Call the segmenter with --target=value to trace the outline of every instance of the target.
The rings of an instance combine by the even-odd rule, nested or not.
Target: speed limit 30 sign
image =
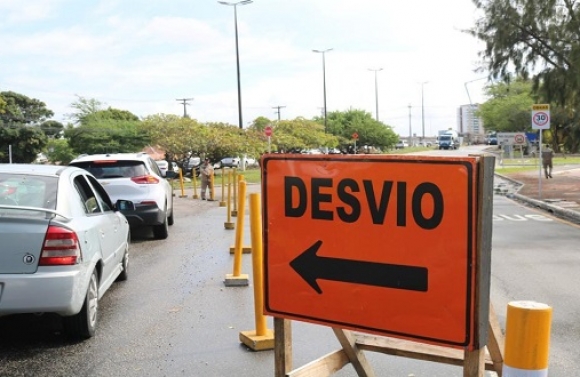
[[[532,129],[537,129],[541,130],[550,129],[550,104],[537,104],[532,106]]]

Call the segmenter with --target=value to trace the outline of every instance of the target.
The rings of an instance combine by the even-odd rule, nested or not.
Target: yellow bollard
[[[502,372],[503,377],[548,377],[548,366],[550,335],[551,327],[552,308],[548,305],[531,301],[515,301],[509,303],[507,309],[504,364]]]
[[[211,174],[210,176],[209,187],[210,193],[208,201],[214,201],[214,174]]]
[[[226,203],[224,199],[225,198],[224,193],[225,188],[224,175],[225,168],[223,167],[222,166],[221,173],[221,199],[219,203],[219,206],[222,207],[226,206]]]
[[[231,213],[230,209],[231,197],[231,172],[228,172],[228,180],[227,201],[227,220],[224,224],[224,226],[226,230],[230,230],[234,229],[234,224],[231,220]]]
[[[249,246],[243,246],[242,248],[242,252],[245,253],[251,253],[251,247]],[[244,176],[242,175],[238,175],[238,186],[240,185],[242,181],[243,181],[245,185],[246,183],[244,180]],[[235,253],[236,245],[230,247],[230,254],[234,254]],[[245,196],[244,199],[245,201]]]
[[[254,301],[255,321],[256,331],[244,331],[240,332],[239,338],[241,342],[253,350],[258,351],[272,349],[274,348],[274,334],[273,330],[267,328],[266,318],[263,313],[264,298],[263,295],[263,267],[262,263],[263,259],[262,228],[260,202],[260,194],[254,193],[250,195],[250,219],[251,241],[253,251],[252,258],[252,263],[254,282]]]
[[[197,180],[195,168],[196,167],[192,168],[192,183],[193,193],[192,198],[194,199],[198,199],[199,197],[197,193]]]
[[[181,167],[179,170],[179,177],[181,193],[180,198],[184,198],[188,196],[185,194],[184,181]]]
[[[245,201],[246,185],[246,181],[239,181],[239,206],[240,216],[238,216],[236,227],[235,242],[235,250],[234,257],[233,274],[227,274],[224,282],[226,286],[247,286],[249,283],[247,274],[241,274],[242,254],[243,235],[244,229],[244,221]]]
[[[234,217],[236,217],[238,213],[237,208],[237,183],[238,181],[236,177],[237,177],[237,172],[236,168],[233,168],[233,182],[232,180],[233,188],[233,209],[230,214]]]

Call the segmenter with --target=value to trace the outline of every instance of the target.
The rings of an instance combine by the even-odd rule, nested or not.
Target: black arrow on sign
[[[317,253],[322,244],[320,239],[289,263],[292,268],[317,292],[321,295],[322,291],[317,282],[320,279],[398,289],[427,292],[428,288],[428,269],[423,267],[389,264],[383,264],[371,262],[359,261],[318,256]]]

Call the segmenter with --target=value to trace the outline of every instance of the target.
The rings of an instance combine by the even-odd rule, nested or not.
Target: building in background
[[[485,131],[482,119],[474,114],[478,110],[479,104],[469,104],[467,105],[461,105],[458,109],[458,131],[463,137],[465,143],[472,144],[480,144],[485,142]]]

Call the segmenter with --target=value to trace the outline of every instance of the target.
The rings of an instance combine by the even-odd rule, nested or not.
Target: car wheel
[[[165,216],[164,220],[162,224],[153,226],[153,230],[154,236],[157,239],[166,239],[168,236],[168,219],[167,212],[165,212]]]
[[[169,226],[172,226],[174,223],[174,218],[173,209],[171,213],[168,217],[167,221]]]
[[[94,336],[98,320],[98,279],[96,270],[94,270],[91,276],[84,303],[80,312],[75,315],[67,317],[63,317],[63,326],[66,334],[72,337],[79,338],[89,338]]]
[[[117,277],[116,281],[126,281],[128,278],[129,258],[129,245],[130,235],[127,240],[127,244],[125,248],[125,250],[122,261],[122,270],[118,277]]]

